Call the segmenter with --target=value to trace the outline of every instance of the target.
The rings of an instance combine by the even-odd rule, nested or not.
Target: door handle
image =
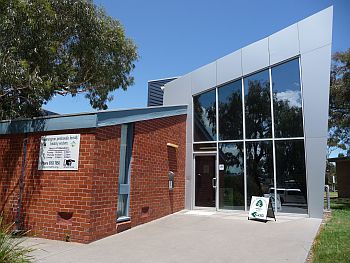
[[[216,177],[215,177],[213,178],[212,179],[212,187],[214,188],[218,187],[216,185]]]

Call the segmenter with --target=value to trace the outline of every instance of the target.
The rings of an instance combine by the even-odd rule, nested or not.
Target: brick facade
[[[26,160],[24,179],[22,214],[24,219],[23,228],[38,236],[51,239],[64,240],[86,243],[99,239],[117,232],[116,221],[120,149],[120,125],[97,128],[38,133],[9,135],[0,135],[0,187],[1,191],[0,200],[0,210],[11,220],[15,219],[18,203],[19,185],[24,154],[23,139],[27,139]],[[130,207],[131,225],[133,226],[156,219],[184,208],[185,130],[186,115],[181,115],[135,123],[134,134],[134,144],[132,153]],[[41,135],[46,135],[76,133],[81,134],[79,164],[79,171],[41,171],[37,170]],[[174,191],[169,191],[167,175],[169,168],[175,171],[175,187]],[[165,145],[170,142],[179,145],[178,149],[174,149]]]
[[[130,212],[132,226],[145,223],[180,210],[184,209],[185,169],[185,153],[186,135],[185,124],[186,116],[181,116],[174,118],[167,118],[157,119],[145,122],[139,122],[135,124],[134,131],[134,143],[132,156],[131,187]],[[174,190],[169,191],[168,170],[172,170],[175,174]],[[177,149],[166,145],[172,143],[179,146]]]
[[[338,197],[343,198],[350,198],[350,160],[345,160],[343,161],[337,161],[336,163],[336,167],[337,183]]]

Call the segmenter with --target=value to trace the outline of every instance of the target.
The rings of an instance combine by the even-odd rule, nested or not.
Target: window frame
[[[307,158],[306,160],[305,133],[305,123],[304,108],[303,89],[302,72],[301,63],[301,55],[298,55],[260,69],[249,74],[241,76],[206,90],[193,94],[191,99],[192,107],[192,132],[191,136],[192,142],[191,150],[193,154],[198,153],[194,149],[194,144],[216,143],[216,153],[218,153],[218,147],[219,143],[236,143],[243,142],[244,160],[244,181],[245,203],[245,211],[248,211],[249,205],[247,199],[247,169],[246,142],[263,141],[272,141],[273,157],[273,166],[274,188],[274,195],[276,196],[277,192],[276,181],[276,152],[275,145],[276,141],[285,140],[303,140],[304,146],[305,174],[306,185],[308,185],[308,175],[306,167]],[[272,68],[289,62],[298,59],[298,65],[301,97],[301,101],[303,136],[301,137],[292,137],[288,138],[284,137],[278,138],[275,137],[273,98],[273,90],[272,86],[273,82],[272,73]],[[245,95],[244,79],[255,74],[267,70],[269,74],[270,96],[271,117],[272,127],[272,133],[271,138],[249,139],[246,138],[245,102]],[[218,101],[218,88],[240,80],[241,80],[242,93],[241,91],[242,99],[243,138],[236,140],[220,140],[219,128]],[[194,97],[213,90],[216,90],[215,95],[216,93],[216,140],[212,141],[194,141]],[[307,188],[307,215],[309,212],[309,192]],[[217,165],[217,173],[219,176],[219,162]],[[275,197],[274,207],[277,207],[277,201]],[[222,210],[218,206],[217,210]]]

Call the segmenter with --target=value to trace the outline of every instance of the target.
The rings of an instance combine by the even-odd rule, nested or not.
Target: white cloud
[[[288,101],[288,105],[291,107],[301,107],[301,93],[300,91],[296,91],[288,90],[286,91],[277,93],[276,95],[278,100]]]

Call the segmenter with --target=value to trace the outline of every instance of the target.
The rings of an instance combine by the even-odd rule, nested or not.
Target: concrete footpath
[[[277,215],[277,222],[271,221],[266,223],[247,220],[247,213],[223,213],[203,211],[183,211],[134,228],[119,234],[105,238],[87,245],[35,238],[31,238],[24,242],[28,246],[33,246],[37,249],[33,254],[38,262],[62,263],[75,262],[87,263],[94,262],[122,262],[131,263],[135,262],[142,263],[189,262],[193,263],[214,262],[279,262],[289,262],[304,263],[320,224],[322,220],[307,218],[301,215]]]

